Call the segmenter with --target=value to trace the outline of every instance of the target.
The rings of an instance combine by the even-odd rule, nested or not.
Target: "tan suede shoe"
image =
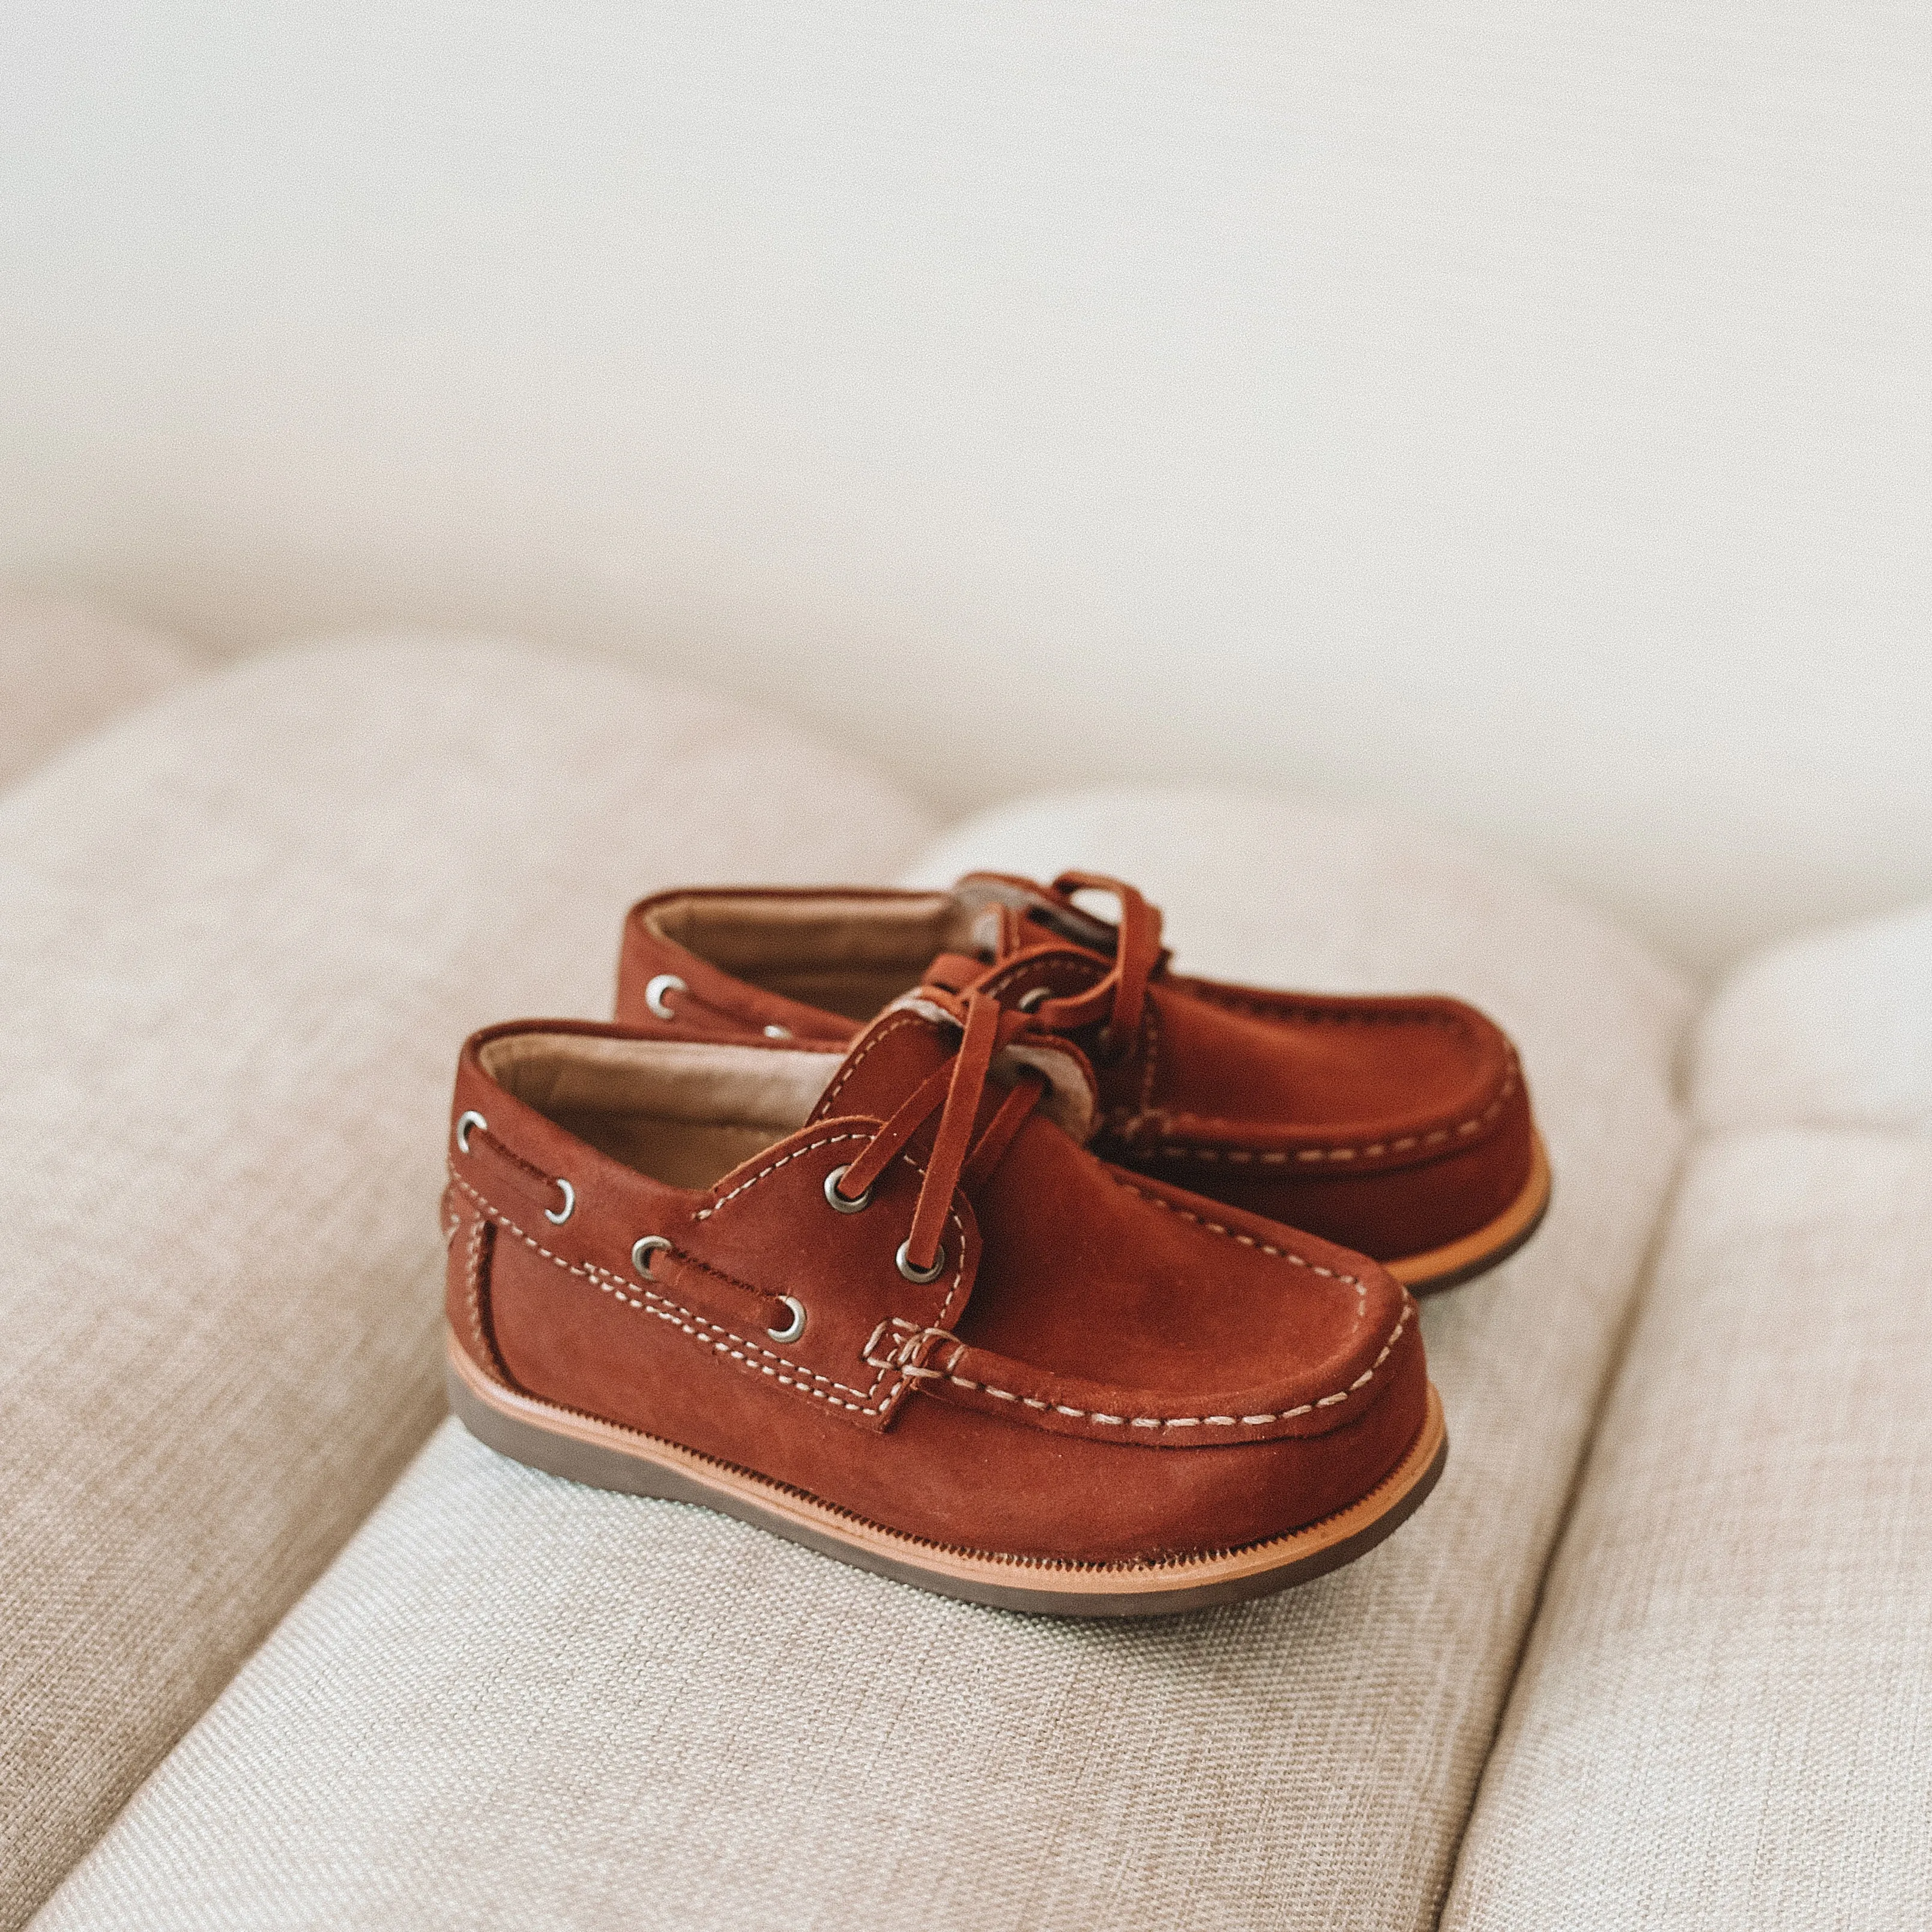
[[[682,1040],[571,1022],[524,1022],[481,1033],[464,1047],[455,1084],[447,1209],[450,1388],[456,1412],[484,1442],[536,1466],[603,1486],[704,1503],[857,1564],[949,1594],[1018,1609],[1089,1616],[1150,1615],[1259,1595],[1323,1573],[1372,1546],[1420,1504],[1441,1468],[1447,1444],[1411,1298],[1372,1262],[1104,1163],[1082,1145],[1098,1113],[1093,1074],[1077,1047],[986,994],[920,988],[843,1047]]]
[[[990,993],[1082,1047],[1096,1069],[1102,1110],[1096,1148],[1120,1164],[1370,1255],[1419,1294],[1447,1288],[1495,1265],[1529,1238],[1547,1205],[1551,1180],[1515,1049],[1496,1024],[1465,1003],[1441,996],[1344,997],[1268,991],[1175,974],[1160,941],[1161,916],[1130,885],[1096,875],[1068,872],[1047,886],[996,874],[970,874],[948,893],[862,889],[688,889],[658,894],[634,907],[625,924],[618,986],[618,1019],[670,1037],[793,1040],[843,1048],[886,1003],[918,981]],[[1121,910],[1118,926],[1095,919],[1074,902],[1087,889],[1112,893]]]

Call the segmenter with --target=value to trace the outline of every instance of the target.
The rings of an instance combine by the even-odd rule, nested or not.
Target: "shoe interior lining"
[[[668,901],[645,915],[658,934],[736,977],[782,997],[863,1023],[920,981],[930,961],[940,952],[971,950],[975,911],[950,892],[891,897],[819,896],[805,901],[758,895],[708,894]]]
[[[698,1042],[620,1040],[584,1034],[514,1034],[486,1043],[479,1055],[485,1070],[508,1092],[612,1159],[667,1185],[700,1190],[803,1124],[842,1060],[840,1054]]]

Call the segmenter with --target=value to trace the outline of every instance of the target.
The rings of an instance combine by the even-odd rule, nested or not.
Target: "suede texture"
[[[957,1030],[902,1009],[860,1034],[810,1119],[701,1189],[673,1186],[598,1149],[492,1078],[488,1048],[520,1034],[640,1042],[639,1108],[651,1107],[648,1055],[666,1048],[658,1033],[577,1022],[520,1022],[473,1037],[460,1058],[452,1121],[482,1115],[451,1142],[447,1310],[452,1332],[484,1371],[521,1391],[748,1469],[902,1534],[974,1552],[1079,1563],[1134,1564],[1237,1548],[1314,1523],[1367,1495],[1412,1445],[1424,1420],[1427,1377],[1413,1302],[1371,1261],[1103,1162],[1036,1108],[976,1189],[956,1188],[946,1212],[944,1269],[930,1285],[907,1281],[896,1267],[934,1136],[931,1122],[892,1158],[860,1213],[833,1211],[827,1178],[855,1160],[902,1100],[955,1051]],[[802,1051],[763,1039],[721,1050],[755,1062]],[[782,1295],[807,1310],[803,1334],[784,1343],[769,1332],[788,1315]],[[638,1271],[632,1246],[644,1234],[668,1240]],[[982,1119],[1007,1091],[989,1082]]]
[[[1496,1023],[1467,1003],[1440,995],[1351,997],[1276,992],[1177,974],[1163,952],[1154,966],[1133,1039],[1115,1042],[1094,1022],[1070,1034],[1094,1065],[1102,1114],[1094,1150],[1121,1166],[1386,1262],[1422,1254],[1470,1236],[1504,1214],[1530,1183],[1535,1129],[1527,1085],[1514,1046]],[[944,896],[878,888],[669,892],[639,903],[626,920],[618,971],[617,1021],[679,1038],[760,1039],[774,1026],[800,1041],[849,1043],[861,1023],[724,970],[668,932],[691,903],[740,902],[748,927],[770,912],[775,953],[791,947],[790,985],[810,980],[806,952],[816,939],[830,953],[868,919],[885,923]],[[1088,994],[1108,976],[1114,929],[1078,910],[1068,896],[1028,880],[985,874],[963,879],[952,896],[967,909],[994,892],[1040,913],[1022,921],[1021,944],[994,962],[961,951],[905,960],[907,983],[922,977],[956,989],[974,985],[1010,1004]],[[670,1018],[651,1010],[645,991],[666,974],[683,982],[687,995],[667,997]],[[837,914],[820,926],[800,916],[817,899]]]

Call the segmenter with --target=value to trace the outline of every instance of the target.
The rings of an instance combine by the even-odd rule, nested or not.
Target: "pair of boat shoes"
[[[1471,1006],[1444,997],[1342,998],[1250,989],[1172,972],[1157,910],[1121,881],[1070,872],[1050,884],[974,874],[949,892],[722,888],[659,893],[632,910],[623,934],[616,1024],[524,1020],[484,1030],[464,1045],[455,1082],[446,1217],[451,1397],[472,1433],[520,1461],[598,1486],[705,1504],[850,1562],[946,1594],[1022,1610],[1096,1616],[1163,1613],[1258,1595],[1322,1574],[1372,1548],[1419,1506],[1442,1468],[1448,1442],[1414,1300],[1494,1266],[1534,1232],[1551,1185],[1516,1054],[1500,1029]],[[1099,892],[1115,902],[1114,923],[1078,902]]]

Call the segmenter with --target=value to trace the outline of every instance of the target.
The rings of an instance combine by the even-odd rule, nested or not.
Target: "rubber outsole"
[[[1536,1232],[1547,1210],[1552,1192],[1552,1173],[1540,1136],[1534,1138],[1532,1174],[1519,1196],[1501,1216],[1469,1235],[1432,1250],[1382,1263],[1387,1271],[1418,1297],[1435,1294],[1462,1284],[1499,1264],[1522,1246]]]
[[[1253,1598],[1306,1582],[1352,1562],[1386,1538],[1421,1504],[1442,1472],[1448,1448],[1442,1403],[1432,1384],[1424,1425],[1400,1462],[1368,1496],[1339,1514],[1284,1536],[1232,1551],[1144,1565],[1078,1564],[948,1548],[895,1532],[748,1472],[667,1442],[530,1397],[489,1378],[450,1336],[447,1384],[452,1410],[471,1434],[497,1452],[536,1468],[596,1488],[699,1504],[724,1513],[854,1566],[948,1597],[1004,1609],[1070,1617],[1131,1617],[1167,1615]]]

